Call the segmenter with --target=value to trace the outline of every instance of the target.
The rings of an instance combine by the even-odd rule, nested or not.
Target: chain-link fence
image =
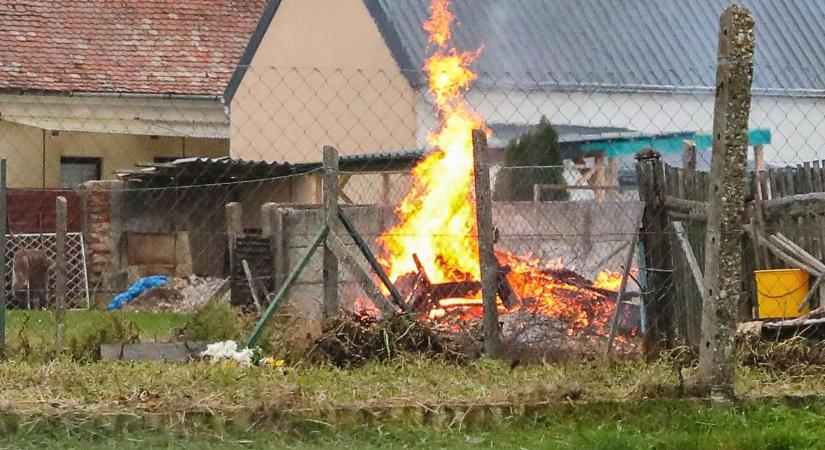
[[[87,280],[93,304],[102,305],[142,277],[160,274],[178,278],[180,310],[191,310],[229,284],[234,305],[264,308],[300,262],[325,225],[323,148],[330,145],[339,151],[336,198],[405,304],[418,318],[452,328],[479,322],[483,316],[471,130],[486,129],[499,279],[499,308],[504,339],[517,345],[557,343],[585,337],[589,343],[615,333],[628,342],[653,327],[670,339],[698,346],[711,152],[713,137],[716,67],[687,68],[681,74],[660,74],[648,67],[633,73],[593,74],[586,80],[546,73],[477,73],[443,99],[433,85],[444,72],[274,67],[242,66],[243,76],[231,98],[68,96],[2,96],[0,151],[9,161],[9,189],[35,191],[74,189],[83,200],[74,206],[85,246],[70,279]],[[825,138],[825,103],[819,90],[781,89],[760,82],[753,92],[749,131],[748,235],[742,237],[746,257],[740,319],[787,319],[818,306],[819,296],[807,296],[811,283],[825,272],[822,198],[825,164],[818,161]],[[387,299],[393,294],[379,279],[350,232],[337,231],[351,258],[337,257],[340,268],[338,296],[343,309],[377,312],[364,289],[364,271]],[[286,303],[320,325],[329,270],[321,253],[314,256],[286,294]],[[808,69],[759,65],[757,80],[780,80]],[[10,205],[6,219],[12,237],[33,230],[15,229],[30,205]],[[132,308],[155,308],[150,295],[138,298]],[[71,290],[85,305],[85,292]],[[796,309],[806,297],[811,307]],[[48,223],[38,232],[54,233]],[[42,246],[36,238],[25,247]]]

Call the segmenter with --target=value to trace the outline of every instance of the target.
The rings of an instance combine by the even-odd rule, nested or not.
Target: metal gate
[[[90,301],[86,259],[85,244],[82,233],[67,233],[67,306],[71,308],[90,308]],[[10,298],[13,294],[11,287],[14,254],[21,248],[27,248],[44,250],[50,259],[49,278],[49,290],[47,297],[48,304],[53,304],[55,291],[55,269],[54,264],[56,253],[56,233],[38,233],[36,234],[21,234],[7,235],[6,258],[6,289]]]

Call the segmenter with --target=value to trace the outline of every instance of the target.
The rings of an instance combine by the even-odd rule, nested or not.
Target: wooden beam
[[[633,259],[636,253],[636,249],[639,239],[640,223],[637,223],[634,234],[631,240],[630,245],[625,263],[623,274],[620,284],[619,290],[616,298],[616,302],[609,332],[606,354],[609,357],[612,350],[614,340],[618,329],[619,319],[627,287],[627,283],[630,273]]]
[[[672,225],[675,231],[683,253],[693,276],[694,281],[699,292],[704,291],[704,277],[691,245],[687,238],[685,229],[682,222],[677,221],[672,223]]]
[[[825,273],[818,275],[815,281],[808,293],[804,299],[800,304],[797,312],[801,312],[807,307],[812,307],[811,302],[814,296],[817,295],[824,279],[825,281]]]
[[[825,193],[821,192],[802,194],[789,196],[767,200],[763,203],[765,216],[767,217],[786,216],[800,216],[812,214],[821,214],[825,213]]]
[[[790,255],[776,245],[768,239],[754,231],[750,226],[746,226],[746,230],[755,241],[764,246],[780,259],[792,267],[794,267],[805,271],[809,273],[818,273],[814,268],[810,266]]]
[[[779,243],[787,249],[793,255],[798,259],[804,262],[814,268],[819,272],[825,272],[825,265],[801,247],[786,237],[781,233],[777,233],[771,237],[775,242]]]
[[[242,266],[253,301],[257,311],[261,312],[262,308],[260,300],[258,294],[258,287],[255,282],[254,278],[248,263],[244,258],[241,262]],[[265,293],[265,289],[263,292]]]

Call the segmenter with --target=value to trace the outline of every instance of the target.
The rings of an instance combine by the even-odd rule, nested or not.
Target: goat
[[[46,306],[49,276],[48,271],[50,263],[49,259],[44,250],[24,248],[15,252],[13,260],[13,267],[12,288],[16,306],[31,309],[39,309]]]

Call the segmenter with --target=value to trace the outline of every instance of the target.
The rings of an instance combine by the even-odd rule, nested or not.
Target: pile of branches
[[[789,339],[777,340],[765,340],[755,336],[737,337],[737,347],[740,363],[744,366],[756,367],[789,374],[808,374],[813,373],[820,374],[825,372],[825,341],[810,339],[800,334]]]
[[[452,332],[441,329],[432,324],[420,321],[415,318],[406,316],[396,316],[380,319],[357,313],[346,313],[329,324],[327,330],[311,349],[308,356],[312,360],[325,360],[339,367],[352,367],[361,365],[370,361],[385,361],[404,355],[415,355],[457,363],[464,363],[480,357],[482,345],[480,335],[475,331]]]

